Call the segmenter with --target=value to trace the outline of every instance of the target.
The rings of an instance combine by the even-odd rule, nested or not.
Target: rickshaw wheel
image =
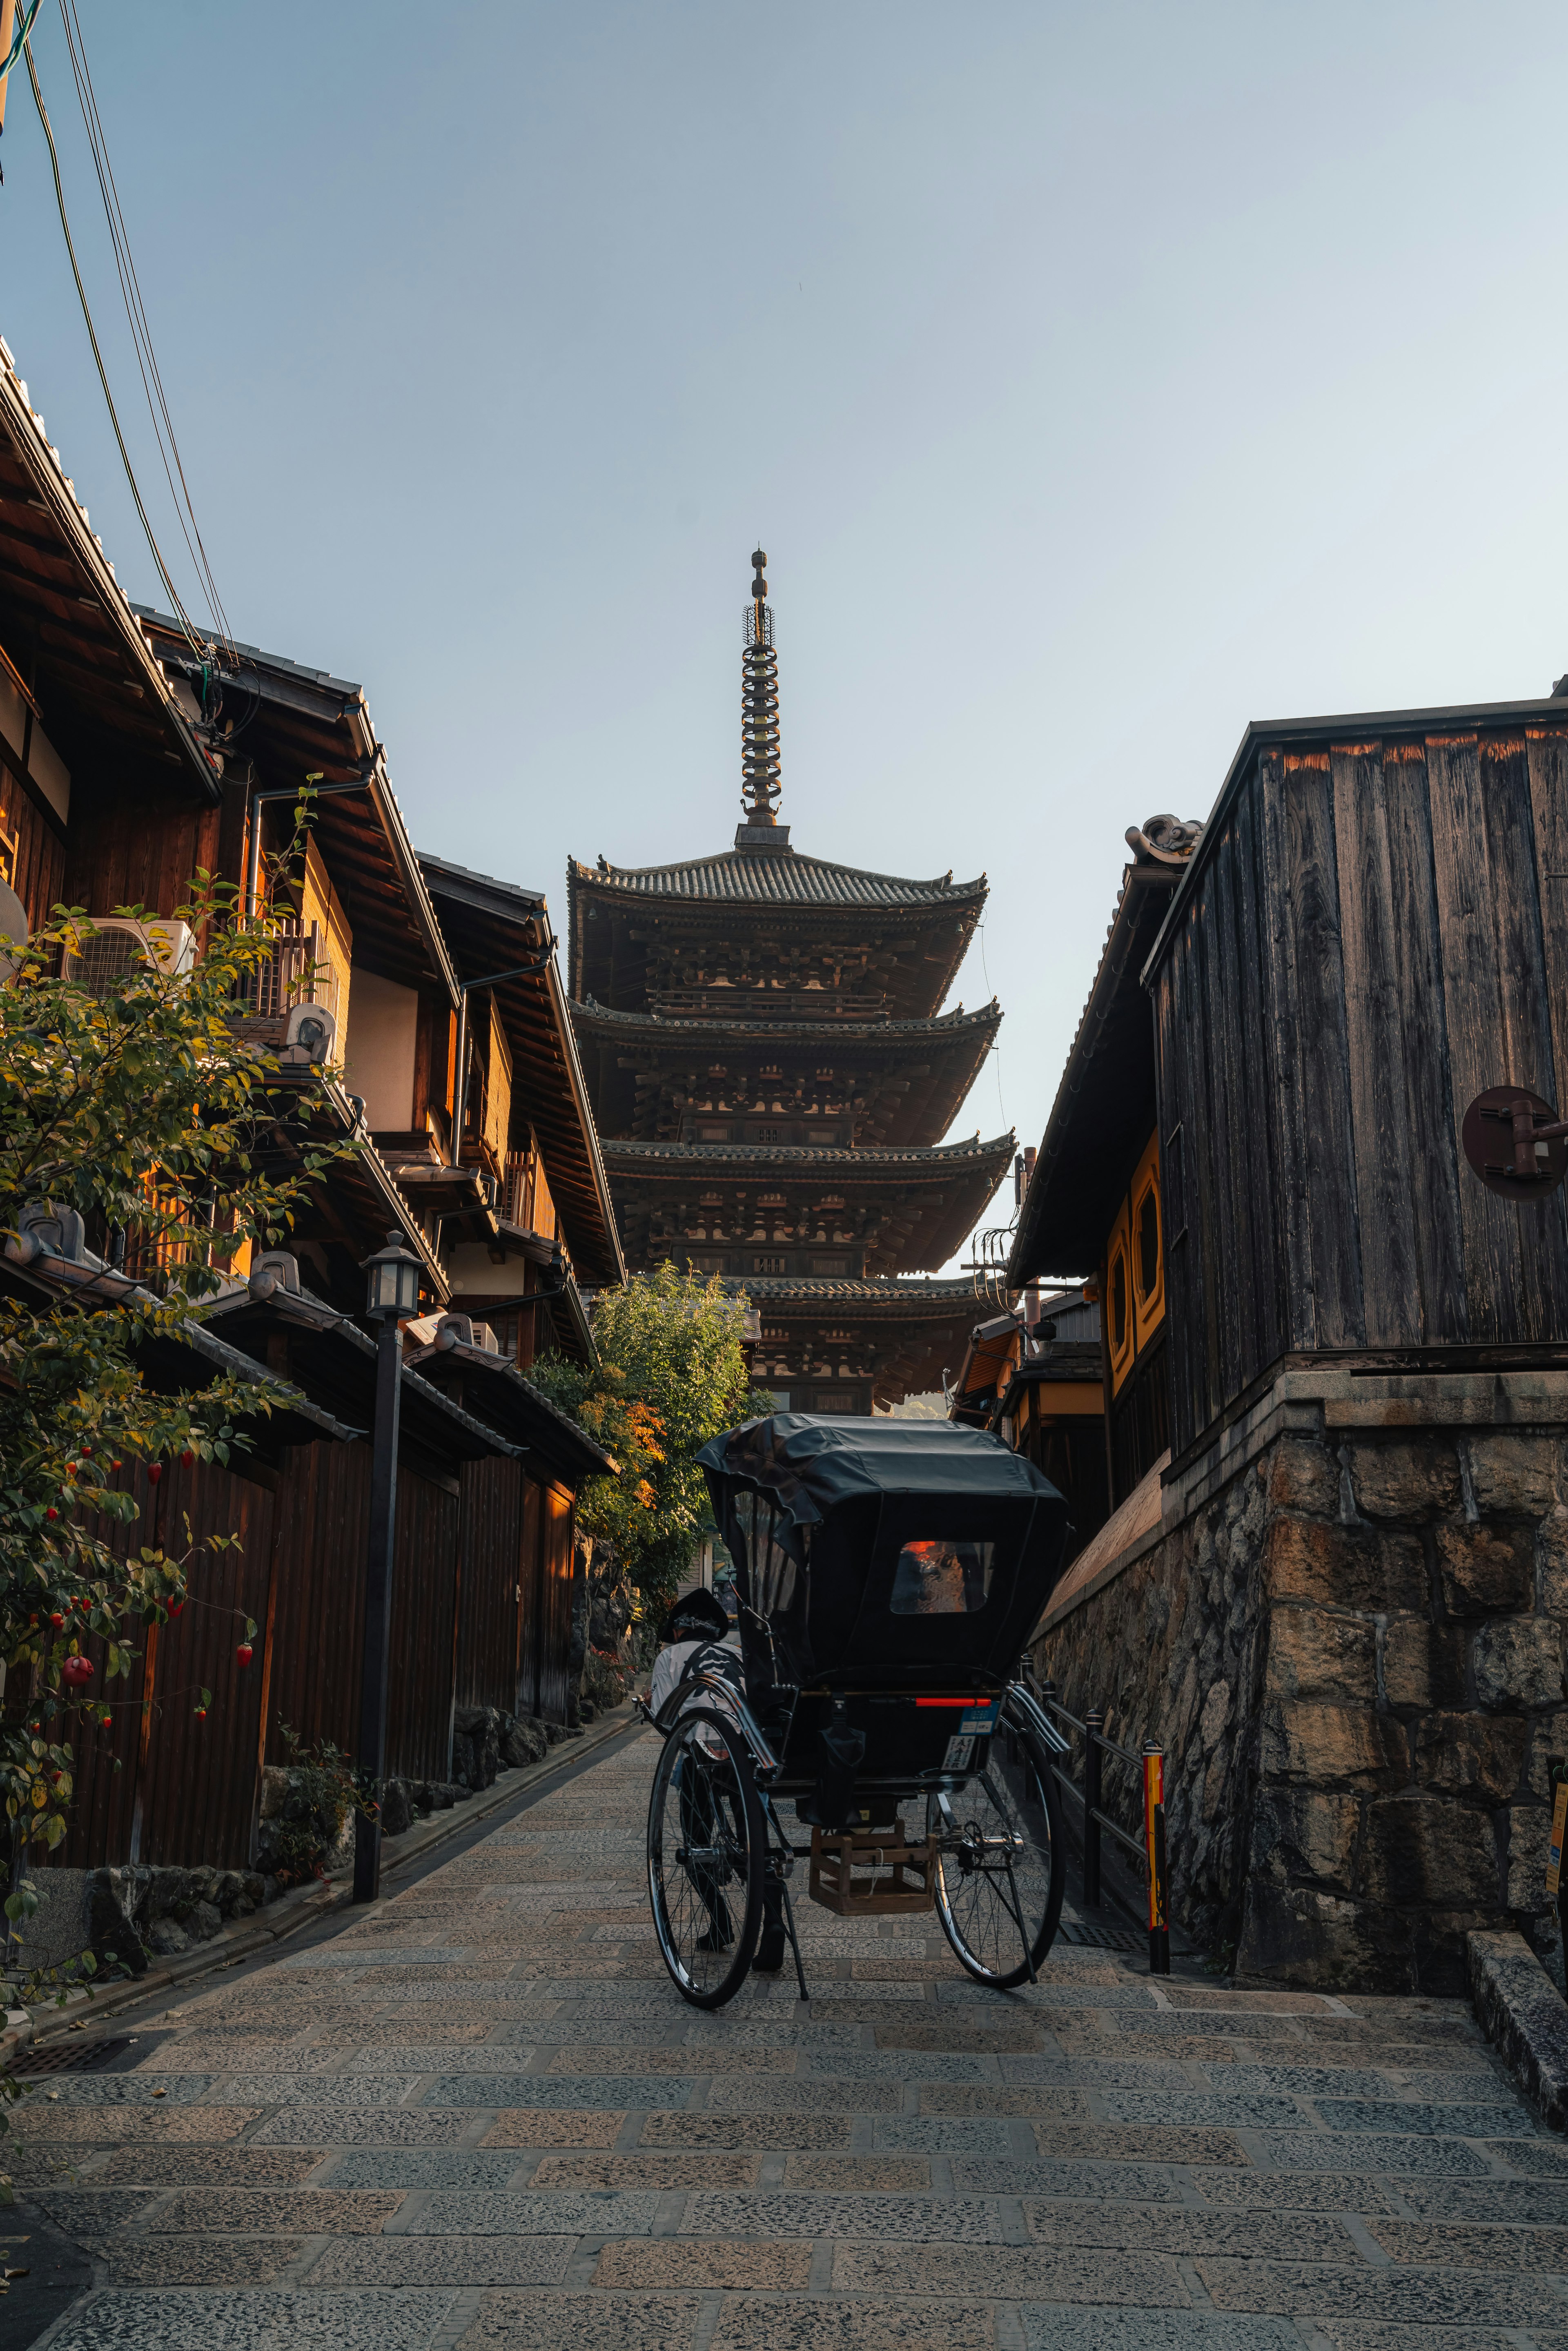
[[[1047,1954],[1057,1931],[1066,1885],[1058,1791],[1045,1753],[1026,1726],[1009,1718],[1004,1706],[1001,1728],[992,1740],[986,1769],[948,1799],[956,1835],[934,1796],[928,1799],[927,1831],[941,1845],[935,1886],[936,1907],[945,1935],[962,1966],[977,1980],[999,1990],[1024,1984]]]
[[[682,1997],[695,2006],[714,2009],[733,1997],[751,1966],[758,1932],[765,1857],[765,1827],[748,1753],[735,1727],[714,1708],[702,1708],[681,1716],[666,1739],[654,1774],[648,1817],[647,1868],[654,1930],[664,1962]]]

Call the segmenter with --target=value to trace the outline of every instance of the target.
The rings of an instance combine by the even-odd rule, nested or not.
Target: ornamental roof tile
[[[945,1041],[998,1029],[1002,1016],[998,999],[969,1012],[961,1006],[949,1012],[923,1019],[894,1019],[870,1021],[807,1019],[801,1020],[756,1019],[742,1011],[720,1019],[613,1009],[591,998],[570,1004],[572,1019],[579,1029],[610,1028],[628,1038],[656,1035],[676,1044],[711,1036],[728,1044],[746,1036],[774,1042],[783,1036],[799,1037],[821,1044]]]
[[[688,1164],[716,1170],[731,1165],[765,1174],[770,1168],[824,1167],[847,1176],[876,1176],[896,1171],[940,1173],[974,1166],[1009,1163],[1016,1146],[1016,1135],[1010,1134],[986,1141],[977,1138],[936,1146],[873,1147],[671,1143],[603,1140],[605,1164],[615,1172],[632,1173],[640,1163],[652,1169]]]
[[[984,900],[987,878],[955,883],[950,873],[930,880],[913,880],[882,874],[791,852],[774,853],[731,850],[691,861],[641,869],[618,868],[601,862],[597,868],[574,861],[569,876],[574,884],[632,895],[751,904],[903,908],[919,908]]]
[[[777,1311],[792,1305],[838,1304],[916,1319],[922,1315],[971,1314],[977,1303],[971,1281],[966,1280],[779,1278],[740,1279],[724,1277],[724,1288]]]

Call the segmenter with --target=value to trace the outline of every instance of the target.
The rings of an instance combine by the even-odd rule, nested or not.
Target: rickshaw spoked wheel
[[[1066,1888],[1058,1791],[1047,1758],[1030,1730],[1004,1707],[1000,1729],[992,1740],[985,1769],[948,1799],[954,1825],[945,1820],[936,1797],[928,1798],[927,1834],[939,1842],[935,1903],[944,1932],[959,1962],[977,1980],[1001,1991],[1027,1982],[1031,1963],[1037,1969],[1054,1940]]]
[[[751,1966],[759,1928],[767,1835],[748,1751],[733,1724],[713,1708],[700,1708],[680,1717],[667,1737],[656,1766],[648,1813],[647,1870],[653,1924],[662,1957],[682,1997],[698,2007],[716,2008],[733,1997]]]

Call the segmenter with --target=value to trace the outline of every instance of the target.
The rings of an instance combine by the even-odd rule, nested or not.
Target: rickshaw
[[[950,1947],[972,1978],[1002,1991],[1032,1980],[1056,1934],[1065,1884],[1053,1757],[1068,1751],[1018,1664],[1061,1570],[1068,1530],[1064,1499],[1033,1466],[993,1435],[943,1422],[778,1414],[727,1430],[699,1452],[718,1526],[733,1561],[739,1649],[699,1646],[651,1723],[664,1737],[649,1802],[646,1866],[654,1931],[669,1974],[686,2001],[710,2010],[730,2000],[752,1969],[779,1970],[788,1940],[801,1999],[809,1997],[789,1886],[798,1861],[810,1861],[809,1896],[845,1917],[903,1916],[935,1909]]]

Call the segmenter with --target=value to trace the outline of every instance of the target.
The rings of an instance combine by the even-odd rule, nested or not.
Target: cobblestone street
[[[1153,1986],[1136,1960],[1060,1942],[1038,1989],[1002,1999],[965,1978],[927,1920],[849,1927],[801,1903],[812,2001],[803,2008],[791,1980],[758,1982],[711,2018],[680,2002],[653,1946],[643,1880],[643,1814],[656,1742],[633,1737],[331,1938],[110,2030],[138,2033],[131,2070],[40,2081],[21,2117],[31,2205],[92,2252],[96,2284],[52,2325],[52,2351],[336,2344],[405,2351],[569,2346],[583,2351],[985,2349],[1260,2351],[1276,2346],[1374,2351],[1436,2345],[1568,2351],[1568,2159],[1515,2095],[1462,2003],[1233,1993],[1181,1976]]]

